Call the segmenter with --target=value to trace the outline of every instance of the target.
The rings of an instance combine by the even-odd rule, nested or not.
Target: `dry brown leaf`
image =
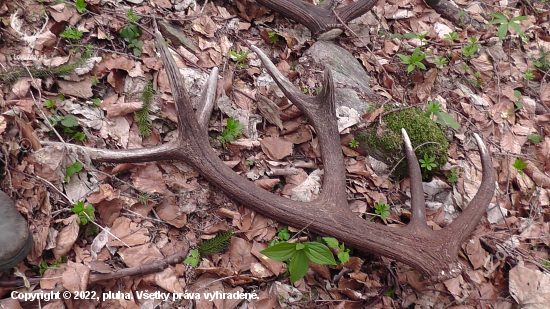
[[[87,290],[88,279],[90,271],[90,268],[85,265],[79,263],[75,263],[69,260],[67,263],[67,267],[66,271],[62,274],[62,283],[64,287],[68,290],[73,293]]]
[[[547,309],[550,302],[550,275],[543,273],[538,270],[534,270],[525,266],[523,261],[521,261],[509,272],[509,291],[513,298],[520,304],[521,308],[528,309]]]
[[[54,289],[57,284],[61,284],[62,282],[62,276],[63,272],[67,269],[67,265],[68,264],[64,263],[59,266],[60,267],[50,268],[46,269],[40,281],[40,287],[43,289]]]
[[[193,21],[192,29],[210,38],[214,37],[214,35],[217,30],[217,26],[208,15],[202,15],[202,16],[198,18]]]
[[[57,236],[56,241],[57,246],[52,250],[56,259],[58,259],[67,254],[71,249],[71,248],[77,239],[79,233],[78,216],[79,215],[75,214],[70,217],[64,220],[63,220],[66,225],[59,233]]]
[[[256,262],[256,260],[251,254],[252,245],[247,241],[241,238],[237,237],[231,237],[231,243],[229,249],[229,256],[231,263],[232,268],[239,273],[246,271],[250,269],[252,263]]]
[[[88,76],[82,81],[78,82],[69,81],[57,80],[57,83],[59,87],[59,92],[65,95],[73,96],[86,99],[93,97],[92,86],[92,78]]]
[[[162,254],[156,246],[151,246],[148,244],[144,244],[142,245],[129,248],[124,248],[120,249],[119,254],[124,262],[128,267],[132,267],[141,266],[158,261],[164,258]]]
[[[281,137],[267,137],[260,142],[262,150],[271,160],[280,160],[287,156],[292,154],[293,143]]]
[[[521,152],[521,145],[518,139],[515,135],[510,132],[509,132],[503,135],[500,143],[503,150],[512,153],[516,154],[520,154]]]
[[[424,74],[424,80],[422,83],[418,84],[413,88],[413,92],[417,95],[420,101],[424,101],[427,97],[431,95],[432,89],[439,70],[437,68],[433,68]]]
[[[254,180],[254,184],[264,189],[269,191],[270,190],[276,185],[280,182],[280,179],[276,178],[277,179],[263,178],[255,181]]]
[[[107,112],[106,117],[111,118],[121,116],[123,116],[127,114],[132,113],[141,109],[144,103],[140,101],[129,102],[125,102],[125,96],[121,96],[114,102],[111,100],[104,100],[101,105],[101,108]]]
[[[550,177],[546,174],[541,172],[533,163],[529,162],[527,167],[524,170],[525,174],[527,174],[537,185],[547,189],[550,189]]]
[[[284,263],[282,262],[275,261],[270,259],[266,256],[259,252],[267,248],[267,244],[255,242],[254,241],[251,250],[251,254],[255,256],[266,268],[276,275],[278,275],[284,272]]]
[[[131,178],[135,187],[145,192],[152,194],[157,193],[163,195],[167,193],[167,190],[163,179],[162,174],[158,167],[155,163],[149,163],[144,166],[137,167],[137,171],[132,174]]]
[[[159,286],[171,293],[185,293],[181,285],[178,281],[173,271],[170,267],[166,267],[162,272],[155,273],[155,283]]]
[[[474,269],[478,269],[482,267],[485,263],[486,257],[487,259],[488,253],[481,247],[479,239],[477,237],[470,240],[466,243],[466,253]]]
[[[32,80],[31,78],[24,77],[26,78],[21,78],[13,85],[11,89],[14,94],[19,98],[21,99],[25,97],[26,97],[27,94]]]
[[[108,245],[111,246],[125,246],[123,245],[133,246],[140,245],[148,243],[150,239],[149,235],[149,231],[144,227],[140,226],[127,217],[118,217],[113,223],[113,225],[110,231],[109,240]],[[115,239],[112,235],[113,235],[119,238],[121,241]]]
[[[175,204],[175,197],[171,196],[164,199],[162,203],[156,206],[156,210],[159,218],[176,227],[177,228],[182,228],[187,222],[187,217],[185,213],[181,209],[178,205]]]

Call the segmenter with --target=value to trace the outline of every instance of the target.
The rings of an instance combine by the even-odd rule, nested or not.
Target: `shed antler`
[[[316,131],[321,149],[324,169],[324,179],[320,196],[315,201],[299,202],[275,195],[257,186],[234,172],[219,159],[209,143],[206,124],[211,108],[212,95],[206,95],[203,104],[195,112],[185,92],[183,80],[164,40],[157,30],[156,39],[168,76],[178,113],[178,138],[160,146],[136,150],[103,150],[72,145],[71,147],[84,148],[93,159],[106,162],[140,162],[166,160],[182,160],[198,170],[203,177],[223,190],[226,194],[247,207],[283,223],[299,228],[306,227],[313,232],[334,237],[355,248],[386,256],[414,267],[433,280],[440,280],[458,275],[462,269],[457,259],[459,247],[475,228],[493,195],[494,181],[491,158],[480,137],[475,135],[479,149],[483,170],[483,178],[479,191],[463,214],[443,230],[433,231],[427,226],[420,168],[407,134],[403,131],[406,154],[411,177],[412,213],[410,224],[402,228],[393,228],[364,220],[352,213],[348,207],[345,184],[345,170],[336,118],[333,80],[330,70],[325,70],[324,85],[320,94],[315,97],[306,96],[296,89],[278,70],[263,52],[256,47],[251,47],[258,55],[273,78],[285,94],[309,119]],[[217,80],[217,70],[213,70],[206,88],[214,90]],[[198,121],[196,115],[201,115]]]
[[[323,37],[322,35],[332,29],[336,29],[345,30],[345,25],[341,23],[346,23],[364,14],[372,9],[378,0],[359,0],[332,10],[334,0],[328,0],[316,5],[300,0],[255,0],[259,3],[278,13],[295,21],[303,25],[309,29],[313,36],[328,39],[341,33],[333,34],[329,37]]]

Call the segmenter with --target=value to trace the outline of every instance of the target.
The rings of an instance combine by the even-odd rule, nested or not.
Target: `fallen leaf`
[[[523,309],[547,309],[550,302],[550,275],[543,273],[538,270],[534,270],[525,266],[523,261],[520,261],[509,273],[509,291],[512,296]]]
[[[293,143],[281,137],[268,137],[261,140],[261,147],[263,152],[272,160],[280,160],[287,156],[292,154]]]

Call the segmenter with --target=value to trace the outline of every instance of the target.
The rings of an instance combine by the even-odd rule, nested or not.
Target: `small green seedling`
[[[421,50],[417,47],[410,56],[400,54],[396,55],[402,59],[401,63],[409,65],[407,67],[407,72],[409,73],[411,72],[417,67],[421,69],[426,70],[426,68],[422,61],[425,57],[425,55],[423,55]]]
[[[83,34],[83,32],[71,26],[70,26],[66,28],[65,29],[60,35],[60,37],[64,38],[72,42],[72,40],[74,40],[79,41]]]
[[[446,175],[447,180],[451,183],[454,183],[458,181],[458,176],[455,171],[456,170],[452,170],[451,173]]]
[[[434,60],[434,64],[439,68],[440,68],[448,64],[448,62],[447,58],[443,57],[438,57]]]
[[[275,244],[260,252],[272,260],[284,262],[290,260],[288,268],[290,275],[290,280],[292,284],[305,276],[309,268],[309,261],[313,262],[320,265],[337,265],[337,264],[332,253],[328,247],[322,244],[314,242],[293,243],[283,242]]]
[[[460,38],[457,32],[453,31],[454,32],[451,32],[447,34],[445,34],[444,38],[452,42],[455,41],[459,41],[460,39]]]
[[[75,174],[79,172],[83,169],[83,165],[79,162],[77,161],[72,165],[67,167],[66,170],[66,175],[65,182],[68,183],[69,183],[71,177]]]
[[[534,79],[535,77],[534,73],[533,75],[533,71],[534,70],[530,69],[528,70],[524,73],[522,75],[524,78],[525,79],[529,81]]]
[[[73,205],[72,212],[77,214],[78,216],[78,223],[81,225],[86,225],[89,223],[87,222],[95,221],[94,211],[95,211],[94,207],[89,203],[85,206],[84,202],[82,201],[81,201],[76,202],[78,203]]]
[[[51,109],[55,108],[56,104],[56,101],[50,98],[49,98],[45,101],[44,105],[46,108]]]
[[[272,31],[271,31],[267,33],[269,34],[268,35],[270,39],[270,43],[273,44],[277,44],[279,41],[279,37],[276,32]]]
[[[477,39],[478,38],[474,37],[470,39],[470,42],[461,49],[463,56],[468,57],[473,57],[479,50],[480,46],[477,42]]]
[[[349,251],[350,253],[350,249],[346,247],[342,242],[341,246],[336,239],[331,237],[323,237],[323,240],[327,243],[328,247],[336,249],[338,249],[338,253],[337,256],[341,263],[344,264],[348,262],[350,258]]]
[[[389,205],[382,202],[383,201],[379,201],[374,205],[375,211],[375,213],[380,216],[383,221],[386,222],[386,218],[390,216],[390,211],[389,213],[390,207]]]
[[[87,4],[83,1],[85,0],[76,0],[75,3],[76,8],[79,13],[82,14],[86,12],[86,8]]]
[[[517,90],[514,90],[514,96],[517,100],[518,101],[514,101],[514,105],[515,105],[517,109],[521,109],[522,107],[522,102],[521,104],[520,100],[522,96],[521,92]]]
[[[425,168],[429,171],[430,171],[438,165],[435,162],[435,158],[433,157],[428,157],[428,156],[426,153],[424,156],[424,159],[419,159],[420,164],[421,162],[421,167],[424,168]]]
[[[127,12],[127,16],[126,20],[130,23],[136,22],[141,18],[135,14],[134,14],[132,9],[131,9]]]
[[[523,175],[523,169],[525,169],[528,165],[528,163],[522,161],[521,158],[516,158],[516,159],[513,165],[512,166],[517,169],[518,173],[521,175]]]
[[[242,132],[243,126],[239,124],[239,120],[235,120],[231,116],[227,121],[226,128],[222,130],[222,135],[218,137],[218,140],[225,144],[225,143],[230,142],[234,140],[238,137],[242,135]]]
[[[489,25],[498,24],[502,25],[498,28],[497,35],[501,41],[506,35],[508,31],[508,27],[510,27],[520,34],[522,35],[525,34],[521,30],[521,26],[515,22],[528,19],[528,16],[518,16],[508,20],[507,16],[501,13],[497,12],[489,15],[495,19],[489,21]]]
[[[453,128],[453,129],[457,130],[461,127],[460,126],[452,116],[448,114],[441,111],[441,106],[438,102],[434,101],[430,101],[426,106],[427,112],[426,110],[425,116],[430,117],[431,114],[434,114],[436,117],[436,123]]]
[[[541,135],[537,133],[533,133],[528,136],[528,138],[529,142],[533,144],[537,144],[541,143],[543,139]]]
[[[228,55],[233,61],[238,62],[243,62],[247,59],[248,53],[248,52],[241,51],[237,52],[233,50],[229,50],[231,51],[228,51]]]
[[[359,146],[359,144],[357,140],[353,139],[352,139],[349,144],[349,147],[354,148],[358,148]]]
[[[34,271],[35,270],[39,270],[38,271],[42,277],[43,276],[46,270],[49,269],[55,269],[59,268],[60,265],[67,262],[68,258],[64,255],[50,264],[48,266],[48,263],[44,260],[38,265],[40,266],[33,266]]]
[[[184,264],[188,264],[192,266],[192,267],[196,267],[198,264],[200,259],[198,250],[191,250],[190,253],[191,256],[186,258],[183,262]]]
[[[143,41],[135,39],[133,40],[132,40],[128,46],[128,48],[133,48],[133,52],[134,56],[138,57],[141,55],[143,46],[144,45]]]

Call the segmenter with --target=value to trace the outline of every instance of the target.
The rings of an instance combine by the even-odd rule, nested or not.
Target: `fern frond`
[[[152,123],[149,112],[153,97],[152,84],[150,80],[145,87],[142,94],[142,100],[143,104],[141,109],[135,113],[135,117],[134,119],[138,122],[138,126],[139,132],[142,137],[148,137],[152,133],[151,129]]]
[[[203,241],[203,242],[199,247],[200,254],[204,256],[211,254],[217,253],[223,251],[228,246],[233,235],[233,230],[232,229],[225,231],[219,232],[214,238],[207,240]]]

